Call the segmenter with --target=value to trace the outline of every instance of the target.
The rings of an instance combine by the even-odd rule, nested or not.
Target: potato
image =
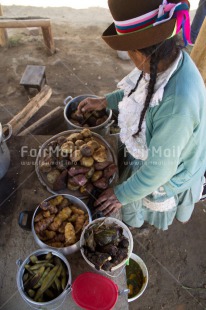
[[[57,142],[59,146],[60,144],[60,146],[64,143],[66,142],[66,138],[63,136],[61,136],[57,138]]]
[[[54,184],[57,179],[60,175],[60,171],[59,171],[55,169],[55,170],[50,171],[47,175],[47,179],[50,184]]]
[[[74,143],[72,141],[68,141],[64,143],[61,147],[61,152],[64,154],[70,154],[74,151],[75,147]]]
[[[67,188],[72,191],[74,191],[78,190],[80,186],[76,184],[71,181],[73,179],[69,179],[67,184]]]
[[[80,114],[77,110],[71,113],[71,119],[80,122],[78,123],[82,123],[84,120],[84,116],[81,112]]]
[[[94,187],[92,183],[88,182],[87,184],[86,182],[86,185],[80,187],[80,193],[82,194],[86,194],[91,193]]]
[[[80,133],[74,133],[72,134],[71,134],[67,137],[67,141],[70,141],[74,142],[78,140],[82,140],[83,139],[83,135]]]
[[[93,166],[94,160],[92,157],[85,157],[85,156],[81,158],[80,162],[82,166],[89,167]]]
[[[80,161],[80,160],[83,156],[80,150],[75,150],[71,155],[70,153],[70,158],[72,162],[76,162]]]
[[[88,180],[84,174],[79,174],[77,175],[72,178],[72,182],[75,184],[79,185],[80,186],[84,186],[87,182]]]
[[[80,150],[83,156],[89,157],[93,155],[92,154],[94,153],[94,151],[93,147],[90,146],[86,144],[83,144],[80,148]]]
[[[97,126],[103,124],[108,118],[108,116],[104,116],[102,117],[97,119],[96,124]]]
[[[96,162],[94,165],[95,170],[103,170],[108,166],[113,163],[109,161],[104,161],[106,162]]]
[[[81,133],[85,139],[86,138],[87,138],[92,136],[92,132],[88,129],[86,128],[82,130]]]
[[[103,177],[93,183],[94,186],[100,189],[107,189],[109,185],[108,181],[109,180],[104,177]]]
[[[88,172],[86,173],[86,177],[87,179],[91,178],[95,171],[94,167],[92,166]]]
[[[82,145],[86,143],[82,140],[78,140],[74,142],[76,143],[75,144],[77,147],[78,148]]]
[[[72,167],[68,170],[68,174],[71,176],[74,176],[78,174],[85,174],[91,169],[88,167],[78,166],[74,166]]]
[[[68,173],[67,169],[66,171],[65,169],[57,178],[53,184],[53,190],[57,191],[65,189],[67,185]]]
[[[72,166],[70,165],[72,164],[70,160],[66,159],[60,159],[62,160],[59,160],[56,162],[56,166],[58,170],[62,171],[68,168],[68,166]]]
[[[100,145],[97,141],[93,140],[88,141],[86,144],[88,145],[86,146],[92,147],[94,151],[98,149],[100,146]]]
[[[105,168],[104,171],[104,177],[108,178],[108,179],[114,175],[117,171],[117,166],[115,164],[111,164]]]
[[[104,162],[108,159],[107,158],[106,150],[101,147],[102,148],[97,149],[93,154],[94,161],[95,160],[98,162]]]
[[[94,182],[101,178],[103,175],[103,171],[99,170],[101,171],[95,171],[91,179],[92,182]]]
[[[92,115],[87,119],[84,121],[91,127],[95,127],[97,123],[97,119]]]
[[[43,172],[50,172],[52,169],[52,158],[48,155],[47,155],[40,164],[40,170]]]
[[[92,189],[93,191],[94,186],[90,183],[86,183],[86,185],[80,187],[80,189],[79,189],[81,194],[86,194],[91,193]]]

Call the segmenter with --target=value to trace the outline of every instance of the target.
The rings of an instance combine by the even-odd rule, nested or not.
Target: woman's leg
[[[196,13],[191,26],[191,39],[192,43],[195,43],[196,37],[197,39],[198,34],[203,22],[206,15],[206,0],[200,0],[199,3]]]

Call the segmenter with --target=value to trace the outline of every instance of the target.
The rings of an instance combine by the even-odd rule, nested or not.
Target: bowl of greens
[[[148,282],[148,271],[146,266],[143,260],[137,255],[133,253],[130,256],[128,264],[126,265],[126,269],[127,285],[129,290],[128,297],[128,302],[131,302],[135,300],[141,296],[145,290],[147,286]]]

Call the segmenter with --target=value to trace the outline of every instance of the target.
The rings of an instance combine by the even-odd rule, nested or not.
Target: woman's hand
[[[78,108],[77,108],[79,113],[82,112],[82,113],[96,110],[97,111],[101,110],[107,107],[107,103],[106,98],[102,97],[103,98],[92,98],[88,97],[79,103]]]
[[[102,211],[105,216],[108,216],[112,213],[116,211],[122,207],[122,205],[119,201],[114,193],[114,190],[111,188],[109,188],[102,193],[97,200],[94,205],[95,208],[96,206],[97,211]]]

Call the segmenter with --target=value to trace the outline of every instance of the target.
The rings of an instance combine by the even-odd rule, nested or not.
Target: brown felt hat
[[[144,29],[140,31],[136,31],[121,35],[117,33],[116,28],[113,22],[103,33],[102,37],[107,44],[113,49],[118,50],[127,51],[137,49],[142,49],[159,43],[167,39],[173,34],[176,23],[176,18],[172,18],[165,22],[150,28]],[[159,8],[159,7],[163,2],[163,0],[108,0],[109,8],[114,20],[119,22],[133,19],[148,13]],[[190,3],[186,0],[184,1],[178,0],[170,0],[167,2],[176,4],[181,2]]]

